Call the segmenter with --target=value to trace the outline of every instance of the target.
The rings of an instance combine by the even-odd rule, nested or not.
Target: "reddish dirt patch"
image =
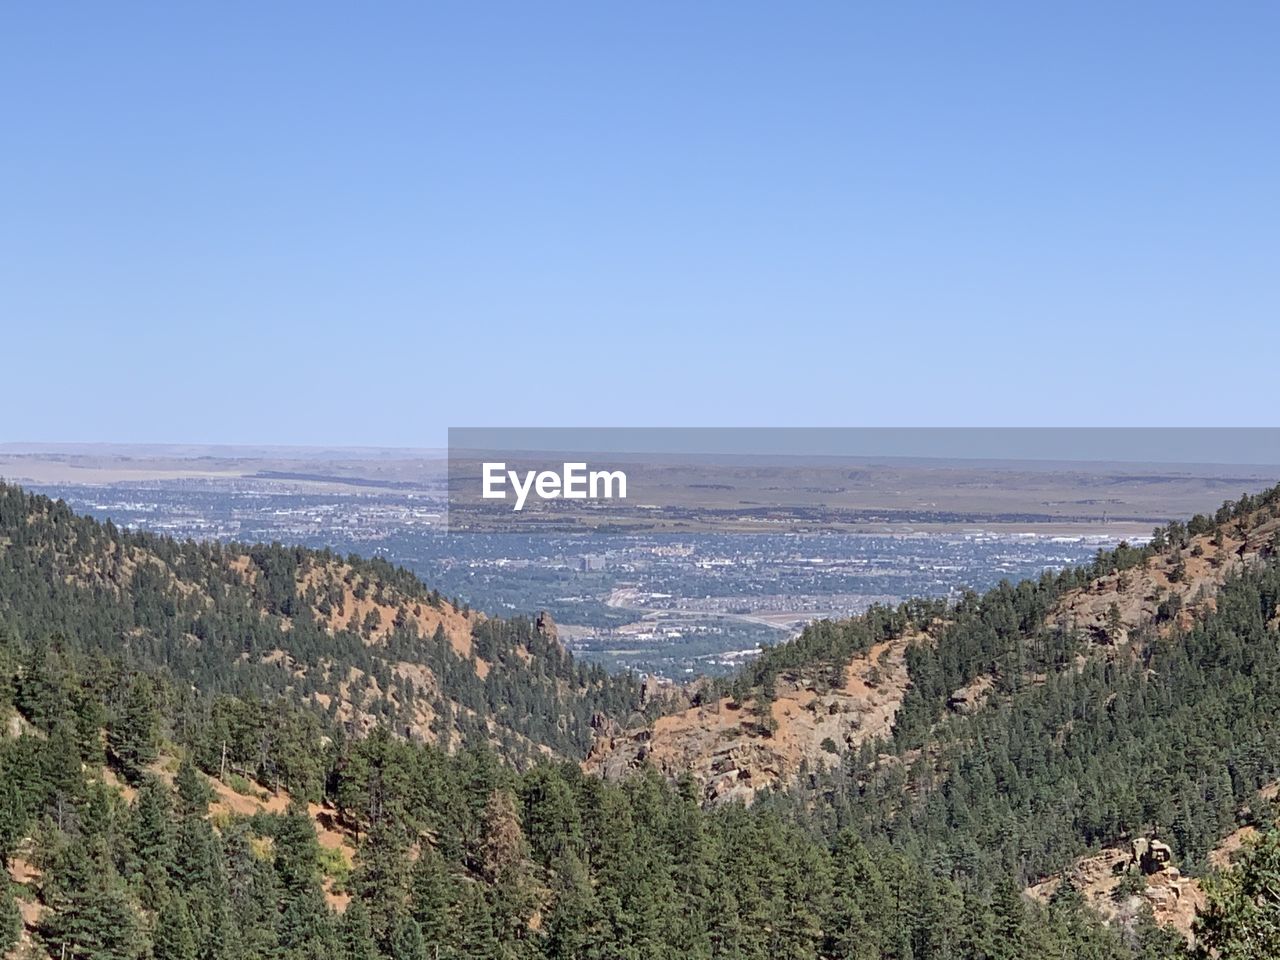
[[[323,597],[331,591],[340,592],[340,602],[331,605],[327,615],[316,609],[316,619],[332,631],[344,629],[353,623],[362,624],[373,614],[377,623],[370,634],[373,642],[384,640],[394,629],[397,620],[414,625],[421,636],[431,637],[438,627],[443,629],[455,652],[464,659],[472,655],[472,629],[480,617],[476,613],[465,614],[444,600],[437,607],[421,599],[407,598],[392,590],[378,591],[374,585],[351,571],[348,566],[336,562],[323,565],[311,561],[303,569],[298,579],[299,590],[318,589]],[[356,597],[356,583],[364,587],[365,597]]]
[[[43,906],[33,898],[18,897],[17,902],[23,927],[17,949],[20,951],[24,944],[29,943],[31,935],[38,925],[43,913]],[[33,892],[37,887],[41,876],[40,871],[28,860],[20,854],[11,858],[9,865],[9,878],[15,883]],[[18,952],[9,956],[19,956]]]
[[[277,814],[283,813],[288,809],[289,797],[284,792],[274,794],[263,790],[259,796],[250,796],[240,793],[221,781],[214,778],[206,778],[215,798],[209,808],[211,815],[230,814],[241,816],[251,816],[262,812]]]
[[[1184,628],[1216,607],[1216,592],[1229,577],[1257,561],[1270,547],[1280,525],[1280,519],[1260,514],[1242,531],[1238,524],[1229,524],[1220,535],[1220,544],[1214,544],[1212,534],[1195,536],[1179,554],[1185,572],[1175,580],[1176,559],[1170,551],[1150,558],[1135,568],[1100,578],[1089,585],[1063,595],[1047,618],[1049,624],[1083,631],[1101,645],[1121,646],[1126,643],[1132,630],[1155,620],[1161,603],[1171,598],[1179,599],[1182,609],[1176,623]],[[1173,631],[1174,621],[1163,624],[1160,631],[1166,635]],[[1113,605],[1119,616],[1118,625],[1110,622]]]
[[[905,652],[912,643],[931,642],[925,634],[914,634],[876,645],[846,665],[841,686],[829,689],[804,676],[779,677],[770,711],[772,730],[767,729],[753,700],[739,706],[727,698],[658,718],[651,727],[600,737],[584,764],[585,769],[617,779],[638,766],[649,762],[670,779],[689,771],[702,788],[706,801],[751,800],[760,789],[791,782],[804,765],[816,769],[834,766],[843,754],[869,740],[888,735],[908,685]]]
[[[238,792],[216,778],[206,778],[216,798],[210,806],[210,815],[227,814],[249,817],[259,813],[281,814],[287,811],[291,800],[289,794],[283,791],[273,792],[254,786],[260,792],[255,796],[249,796]],[[349,866],[352,862],[356,843],[355,838],[339,824],[336,811],[332,808],[309,802],[306,809],[316,831],[318,842],[323,849],[340,851]]]

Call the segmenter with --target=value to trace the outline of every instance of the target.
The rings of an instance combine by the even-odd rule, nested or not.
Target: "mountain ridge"
[[[753,799],[760,791],[787,789],[806,773],[837,768],[844,756],[877,739],[892,736],[909,693],[920,692],[908,661],[944,644],[950,615],[942,605],[909,601],[895,610],[877,609],[851,620],[810,625],[798,640],[766,651],[761,664],[747,666],[727,691],[712,684],[695,696],[698,701],[636,729],[604,728],[585,762],[586,769],[616,779],[648,763],[672,780],[691,774],[708,803]],[[1055,594],[1034,627],[1078,636],[1082,642],[1074,654],[1080,667],[1089,656],[1120,657],[1133,636],[1148,628],[1163,637],[1216,610],[1216,592],[1233,576],[1280,551],[1279,487],[1224,505],[1212,518],[1205,515],[1157,529],[1148,547],[1100,551],[1092,566],[1041,579]],[[970,713],[983,707],[1007,669],[993,661],[984,669],[956,679],[955,686],[933,692],[935,704],[941,694],[949,713]],[[846,654],[829,654],[824,635],[858,635]],[[817,651],[807,664],[797,664],[789,654],[808,645]]]
[[[577,762],[584,739],[638,702],[638,685],[572,663],[545,621],[475,618],[387,564],[277,546],[225,547],[123,533],[7,487],[0,491],[0,848],[19,890],[0,884],[0,948],[16,915],[26,919],[20,950],[38,954],[187,960],[208,944],[218,959],[413,960],[565,959],[583,956],[829,960],[1086,956],[1109,960],[1186,960],[1185,940],[1156,926],[1160,896],[1194,896],[1223,842],[1271,826],[1269,791],[1280,771],[1280,577],[1280,488],[1224,507],[1223,516],[1170,525],[1147,547],[1102,552],[1091,565],[943,603],[920,599],[845,622],[813,624],[797,642],[769,650],[731,681],[688,691],[692,709],[727,717],[756,745],[790,741],[833,758],[819,767],[802,758],[786,784],[748,781],[727,765],[723,797],[710,797],[677,754],[666,777],[648,759],[606,778],[589,775]],[[1160,837],[1179,878],[1152,885],[1110,929],[1072,883],[1044,886],[1137,837]],[[432,745],[403,724],[419,697],[434,709],[433,692],[396,673],[410,663],[462,708]],[[1206,879],[1202,921],[1234,923],[1232,902]],[[1265,869],[1280,833],[1241,854],[1247,870]],[[323,705],[332,695],[374,721],[370,728]],[[1222,581],[1210,599],[1196,579],[1210,571]],[[671,709],[652,726],[669,729],[682,711]],[[1126,624],[1121,599],[1147,620]],[[448,631],[469,626],[470,649]],[[536,711],[565,709],[550,725]]]
[[[63,504],[0,483],[0,627],[31,638],[58,635],[58,642],[84,651],[121,652],[142,663],[162,666],[205,692],[272,698],[282,696],[305,703],[357,735],[387,722],[402,735],[456,749],[469,738],[481,737],[513,759],[525,763],[539,755],[579,758],[591,743],[591,721],[603,712],[625,716],[641,709],[640,685],[629,675],[610,676],[598,667],[579,663],[561,646],[552,627],[544,629],[528,616],[504,620],[484,617],[431,591],[409,572],[384,562],[295,547],[202,543],[127,531],[74,514]]]

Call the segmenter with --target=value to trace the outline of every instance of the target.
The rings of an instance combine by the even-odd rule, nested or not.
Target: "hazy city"
[[[509,533],[446,535],[443,526],[445,503],[428,493],[324,493],[299,491],[291,479],[160,480],[99,486],[54,484],[38,488],[80,511],[126,526],[184,538],[293,543],[377,556],[409,568],[445,594],[489,615],[506,616],[544,609],[553,614],[567,647],[608,666],[679,679],[694,674],[724,674],[766,644],[785,641],[811,619],[848,617],[875,603],[893,604],[912,596],[954,596],[965,589],[984,590],[1004,578],[1014,581],[1087,559],[1120,538],[1109,533],[1045,534],[974,528],[943,532],[766,534],[715,533],[551,536]]]

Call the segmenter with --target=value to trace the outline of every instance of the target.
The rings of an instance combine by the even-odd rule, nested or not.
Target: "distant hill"
[[[592,741],[592,718],[631,715],[640,708],[641,690],[635,680],[576,662],[560,645],[549,619],[540,628],[533,618],[489,619],[449,602],[405,571],[380,561],[286,546],[199,543],[128,531],[73,514],[65,505],[0,483],[0,630],[72,652],[122,655],[143,668],[158,667],[204,694],[289,700],[310,705],[352,733],[364,733],[380,722],[404,736],[454,749],[469,739],[481,738],[518,763],[543,755],[580,758]]]

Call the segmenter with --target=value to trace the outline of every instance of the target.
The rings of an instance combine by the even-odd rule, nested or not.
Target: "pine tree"
[[[168,898],[158,917],[153,946],[153,960],[198,960],[199,955],[196,944],[196,936],[185,898],[179,893]]]
[[[893,926],[895,914],[887,886],[879,869],[855,834],[846,830],[838,837],[833,850],[832,896],[829,909],[830,920],[826,924],[828,950],[832,956],[841,960],[870,960],[883,955],[884,933]]]
[[[475,883],[466,883],[463,887],[455,909],[456,920],[452,927],[450,939],[450,955],[461,960],[494,960],[498,956],[491,913],[482,887]]]
[[[187,816],[178,822],[175,846],[176,850],[172,863],[172,887],[186,894],[206,893],[214,889],[220,860],[217,838],[208,821],[196,816]]]
[[[490,794],[482,815],[479,858],[481,873],[491,885],[490,911],[494,934],[500,943],[513,947],[528,936],[528,920],[535,908],[527,870],[528,845],[524,837],[514,796],[507,789],[497,789]]]
[[[689,777],[678,786],[678,799],[666,826],[665,847],[674,854],[671,872],[671,880],[676,892],[678,913],[674,920],[673,940],[685,944],[690,956],[707,956],[710,952],[707,909],[708,893],[714,883],[715,844],[708,832],[707,818],[703,815],[696,802],[696,789]]]
[[[408,870],[407,847],[399,825],[384,818],[372,826],[357,851],[351,882],[356,895],[368,905],[373,936],[380,944],[389,945],[393,932],[397,927],[405,910],[407,874]]]
[[[91,847],[78,838],[64,848],[51,876],[45,877],[44,898],[47,909],[40,923],[41,936],[55,954],[73,960],[132,960],[145,954],[149,945],[142,933],[138,919],[123,883],[115,873],[101,840],[93,840]]]
[[[62,662],[55,645],[44,635],[29,647],[15,691],[14,703],[33,725],[48,732],[53,730],[58,720],[65,719],[67,700],[61,683]]]
[[[546,940],[545,953],[548,960],[578,960],[592,943],[599,941],[600,931],[595,929],[599,921],[599,910],[588,872],[575,855],[569,853],[559,864],[551,883],[552,904],[545,924]]]
[[[278,951],[278,933],[280,890],[273,864],[255,855],[247,825],[233,824],[224,830],[223,845],[227,877],[228,903],[230,922],[240,954],[230,953],[232,957],[273,957]]]
[[[1012,877],[1006,874],[1001,876],[997,882],[992,906],[995,914],[995,927],[996,939],[994,957],[998,960],[1022,960],[1026,957],[1025,940],[1027,925],[1026,906],[1021,893]]]
[[[138,676],[131,685],[119,717],[108,727],[108,745],[126,779],[133,783],[140,781],[146,766],[155,760],[159,729],[159,711],[152,682],[147,676]]]
[[[192,761],[189,757],[185,757],[180,765],[174,781],[178,799],[177,812],[180,817],[202,817],[207,814],[211,791]]]
[[[314,829],[304,807],[295,800],[281,820],[275,836],[273,863],[281,892],[280,913],[278,928],[280,946],[289,960],[322,956],[331,948],[333,939],[329,914],[326,908],[320,883],[319,847]]]
[[[420,928],[416,922],[410,917],[401,917],[392,935],[390,944],[389,955],[397,960],[428,960],[427,946]]]
[[[343,960],[379,960],[379,955],[370,924],[369,912],[362,899],[354,898],[348,906],[339,924],[339,946]]]
[[[6,751],[0,750],[0,869],[6,865],[14,849],[25,834],[28,819],[27,800],[23,788],[19,781],[19,771],[15,768],[18,762],[16,756],[11,760],[6,756]]]
[[[53,818],[56,825],[61,828],[71,822],[74,812],[85,800],[86,788],[79,751],[76,745],[73,731],[69,723],[59,722],[49,738],[47,748],[40,753],[41,767],[40,778],[43,789],[43,804]]]
[[[410,914],[420,927],[428,946],[446,943],[450,926],[450,914],[453,908],[456,895],[455,886],[443,857],[424,837],[419,856],[412,868],[409,883],[409,904]]]
[[[0,869],[0,956],[7,954],[8,950],[17,942],[21,927],[21,918],[17,903],[12,890],[12,886],[5,872]]]
[[[481,829],[481,848],[479,854],[481,870],[486,879],[493,882],[506,873],[520,869],[528,852],[522,829],[515,799],[508,790],[500,789],[490,793],[483,813]]]
[[[141,901],[144,907],[154,911],[159,910],[167,890],[169,873],[175,869],[175,836],[172,805],[168,788],[157,778],[147,777],[143,781],[131,810],[128,825],[128,834],[133,854],[133,871],[139,886]]]
[[[1280,956],[1280,830],[1272,830],[1251,848],[1247,848],[1242,858],[1225,873],[1207,878],[1205,885],[1207,904],[1198,921],[1196,931],[1202,957],[1220,960],[1258,960]]]

